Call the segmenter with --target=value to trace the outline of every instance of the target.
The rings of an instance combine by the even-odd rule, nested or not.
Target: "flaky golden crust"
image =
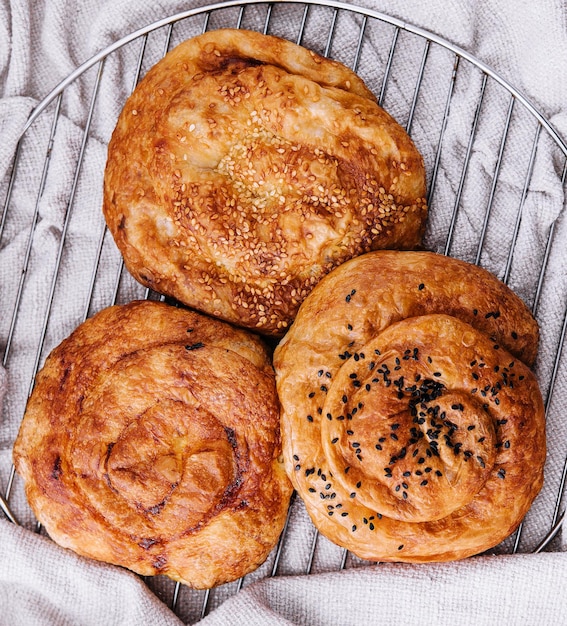
[[[164,304],[149,301],[108,308],[80,326],[52,352],[39,373],[14,448],[14,464],[24,480],[28,502],[54,541],[83,555],[129,568],[143,575],[163,574],[197,588],[206,588],[241,577],[261,564],[274,546],[284,524],[291,488],[280,457],[279,407],[269,355],[262,343],[248,332],[237,330],[222,322]]]
[[[282,405],[282,433],[286,470],[318,529],[330,539],[365,559],[387,561],[441,561],[467,557],[495,546],[517,527],[542,486],[546,444],[543,402],[536,379],[522,358],[531,363],[536,354],[538,335],[536,322],[520,299],[488,272],[460,261],[431,253],[378,251],[350,260],[323,279],[303,304],[292,327],[276,349],[274,359],[278,391]]]
[[[104,215],[129,270],[142,283],[212,315],[268,334],[281,335],[291,322],[302,300],[323,275],[345,260],[369,250],[383,248],[413,248],[420,242],[425,216],[425,176],[422,158],[404,130],[380,107],[362,81],[348,68],[285,40],[252,32],[226,29],[209,32],[180,44],[148,72],[124,107],[109,145],[104,191]]]

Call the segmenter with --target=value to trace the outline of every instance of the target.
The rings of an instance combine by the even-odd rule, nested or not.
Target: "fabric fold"
[[[0,352],[6,364],[5,382],[0,368],[0,394],[7,389],[0,425],[0,487],[3,495],[10,483],[9,505],[23,529],[0,520],[0,624],[45,626],[53,624],[117,625],[197,623],[203,614],[202,624],[331,625],[372,621],[378,624],[509,624],[564,623],[567,610],[564,590],[567,574],[566,532],[548,546],[557,553],[529,555],[552,527],[566,454],[567,427],[562,400],[567,390],[566,349],[559,350],[567,300],[567,272],[564,168],[566,156],[521,102],[462,58],[455,73],[455,54],[401,29],[351,13],[313,6],[304,21],[303,5],[280,2],[245,7],[226,7],[162,29],[124,47],[68,86],[63,95],[53,145],[50,141],[55,102],[40,116],[22,140],[15,179],[10,183],[18,141],[30,112],[70,71],[118,39],[158,19],[204,5],[200,0],[161,0],[152,4],[128,0],[93,0],[85,4],[66,0],[0,0]],[[342,572],[343,550],[316,534],[301,502],[295,500],[277,569],[274,554],[256,573],[246,577],[240,592],[236,583],[204,593],[181,587],[175,614],[169,609],[175,584],[161,577],[145,581],[125,570],[80,558],[32,531],[36,525],[18,476],[11,482],[11,452],[35,372],[50,351],[84,319],[107,305],[145,297],[145,291],[122,267],[120,256],[104,224],[101,205],[106,146],[122,105],[136,82],[139,54],[145,50],[140,77],[173,45],[202,30],[237,25],[262,31],[271,15],[268,31],[324,53],[330,41],[329,54],[356,68],[387,109],[409,132],[424,156],[432,202],[425,244],[428,249],[480,264],[508,282],[536,314],[542,334],[535,370],[547,405],[548,455],[544,488],[528,515],[519,540],[520,555],[480,556],[463,562],[434,565],[369,565],[349,556]],[[523,93],[565,138],[567,134],[567,5],[559,0],[531,4],[497,0],[433,0],[361,0],[356,3],[433,32],[474,54]],[[512,552],[516,534],[498,550]],[[357,49],[362,27],[365,37]]]

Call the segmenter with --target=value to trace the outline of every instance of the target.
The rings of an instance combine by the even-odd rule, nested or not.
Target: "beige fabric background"
[[[118,254],[103,230],[99,208],[106,144],[124,98],[132,87],[138,48],[128,48],[106,60],[77,185],[73,184],[97,68],[67,88],[36,221],[34,215],[54,107],[42,115],[26,135],[0,241],[0,352],[5,355],[7,383],[0,377],[0,389],[5,393],[0,432],[0,493],[6,493],[11,467],[11,452],[35,365],[86,316],[110,303],[120,267]],[[295,502],[276,578],[260,580],[271,572],[274,556],[234,595],[236,584],[211,592],[203,624],[454,624],[504,624],[567,623],[567,603],[564,599],[567,565],[562,536],[552,544],[553,554],[476,557],[465,562],[441,565],[369,565],[349,557],[346,571],[339,572],[343,551],[316,535],[299,502]],[[47,537],[33,533],[34,523],[17,477],[8,502],[22,528],[0,518],[0,624],[20,625],[77,624],[175,624],[199,622],[206,594],[180,590],[177,616],[167,608],[174,587],[161,578],[145,582],[127,571],[82,559],[54,545]],[[5,201],[18,137],[31,110],[46,93],[85,60],[128,33],[164,16],[201,5],[194,1],[141,2],[137,0],[0,0],[0,204]],[[474,54],[520,89],[567,138],[567,8],[562,1],[518,2],[511,0],[369,0],[360,3],[441,35]],[[546,394],[551,380],[567,302],[567,236],[563,206],[562,157],[542,133],[508,282],[532,306],[550,226],[556,228],[538,311],[543,343],[535,370]],[[423,154],[435,192],[426,239],[428,248],[443,252],[461,177],[481,80],[464,62],[460,65],[436,179],[432,181],[441,121],[454,58],[434,51],[429,63],[412,132]],[[449,253],[474,262],[508,101],[507,93],[488,88]],[[536,127],[517,105],[496,201],[480,262],[502,277]],[[519,552],[530,553],[550,527],[567,447],[567,421],[564,416],[567,377],[564,357],[560,362],[548,418],[549,455],[545,488],[526,521]],[[419,66],[424,41],[402,34],[383,104],[402,122],[407,121],[415,76],[411,69]],[[393,31],[377,27],[368,30],[360,66],[372,89],[379,91]],[[332,55],[347,62],[353,58],[352,37],[361,20],[352,16],[339,20]],[[308,22],[305,43],[324,50],[329,12]],[[278,33],[292,38],[300,13],[274,4]],[[118,302],[144,296],[144,291],[124,274],[117,288]],[[146,66],[163,54],[163,33],[149,38]],[[202,23],[190,23],[174,31],[172,42],[197,32]],[[261,30],[265,12],[250,8],[245,23]],[[19,285],[23,284],[16,326],[11,334],[11,323]],[[210,28],[236,18],[234,13],[212,16]],[[103,253],[95,282],[90,281],[99,246]],[[65,243],[55,284],[53,277],[62,239]],[[71,220],[64,220],[72,188],[74,192]],[[309,551],[316,540],[316,549],[309,577]]]

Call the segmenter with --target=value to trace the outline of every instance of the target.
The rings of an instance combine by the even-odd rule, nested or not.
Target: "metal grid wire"
[[[95,250],[90,250],[91,270],[83,285],[75,285],[83,306],[64,298],[65,267],[87,252],[69,244],[68,232],[77,230],[77,198],[92,188],[102,188],[103,169],[88,167],[88,153],[106,144],[124,101],[102,101],[100,93],[108,93],[115,81],[126,82],[130,93],[148,68],[177,43],[192,35],[222,26],[252,29],[281,36],[344,62],[361,75],[387,110],[408,130],[424,157],[428,178],[429,221],[425,246],[487,267],[519,293],[541,324],[542,308],[555,294],[548,294],[551,260],[560,253],[557,230],[565,216],[562,210],[550,220],[548,229],[529,255],[517,244],[523,238],[528,203],[542,191],[533,181],[534,171],[553,169],[562,198],[564,192],[567,146],[544,117],[516,90],[492,70],[461,49],[428,32],[377,12],[329,1],[291,2],[226,2],[172,16],[135,32],[92,57],[59,85],[33,110],[19,143],[1,205],[0,244],[6,243],[18,219],[13,208],[15,197],[25,185],[30,207],[27,225],[27,237],[15,280],[3,297],[13,313],[0,324],[3,365],[10,369],[24,316],[36,306],[33,362],[24,364],[28,375],[13,394],[8,410],[22,416],[36,374],[47,354],[77,325],[102,307],[140,297],[156,299],[161,296],[141,287],[129,276],[104,224],[97,195],[93,199],[89,226],[100,230]],[[157,576],[146,583],[186,621],[198,619],[251,581],[266,576],[354,567],[363,563],[342,549],[325,561],[326,540],[311,527],[298,536],[289,529],[299,519],[307,519],[300,498],[293,498],[281,540],[261,570],[239,581],[211,591],[194,591]],[[69,180],[53,258],[44,259],[52,278],[36,302],[27,277],[39,239],[40,207],[49,191],[52,159],[70,145],[74,168]],[[532,536],[529,515],[515,534],[494,552],[540,551],[552,543],[562,523],[567,465],[567,433],[559,428],[554,440],[549,442],[555,461],[539,504],[546,522],[545,532]],[[535,365],[543,393],[548,423],[559,418],[558,380],[564,386],[567,366],[563,348],[567,325],[566,301],[560,295],[558,319],[562,320],[542,336],[548,356],[546,364]],[[14,491],[23,489],[12,467],[0,468],[0,508],[10,521],[33,527],[31,513],[14,508]],[[495,231],[500,204],[513,187],[522,191],[513,200],[517,206],[498,259],[485,251],[501,233]],[[37,175],[25,178],[20,170],[23,157],[32,153]],[[470,188],[470,181],[481,167],[486,169],[483,193]],[[459,146],[447,145],[447,135],[462,123]],[[451,180],[443,163],[448,158],[459,174]],[[469,229],[471,202],[477,219],[472,239]],[[73,121],[76,139],[70,141],[64,120]],[[537,278],[525,281],[522,272],[527,265]],[[56,325],[63,312],[70,323]],[[494,110],[499,109],[498,124],[494,122]]]

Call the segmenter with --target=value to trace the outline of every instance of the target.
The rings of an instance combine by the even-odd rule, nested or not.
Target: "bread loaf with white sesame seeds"
[[[303,302],[294,324],[275,350],[274,359],[278,392],[282,406],[282,438],[286,470],[317,528],[328,538],[365,559],[377,561],[444,561],[462,558],[490,549],[510,535],[519,525],[542,486],[546,448],[544,407],[537,380],[529,367],[537,356],[538,326],[524,303],[504,284],[487,271],[459,260],[427,252],[375,251],[346,262],[323,279]]]
[[[15,467],[24,480],[27,498],[36,516],[54,541],[85,556],[125,567],[143,575],[163,574],[196,588],[207,588],[239,578],[262,564],[278,540],[284,524],[292,488],[283,468],[279,428],[279,406],[269,351],[256,335],[200,314],[151,300],[107,308],[82,324],[50,354],[38,375],[13,451]]]
[[[411,249],[420,244],[426,215],[424,161],[404,129],[376,103],[375,97],[355,73],[343,65],[283,39],[248,31],[227,29],[208,32],[178,45],[147,73],[125,105],[110,142],[104,185],[104,216],[130,273],[141,283],[211,315],[269,335],[282,335],[291,323],[302,300],[325,274],[345,260],[371,250],[386,248]]]

